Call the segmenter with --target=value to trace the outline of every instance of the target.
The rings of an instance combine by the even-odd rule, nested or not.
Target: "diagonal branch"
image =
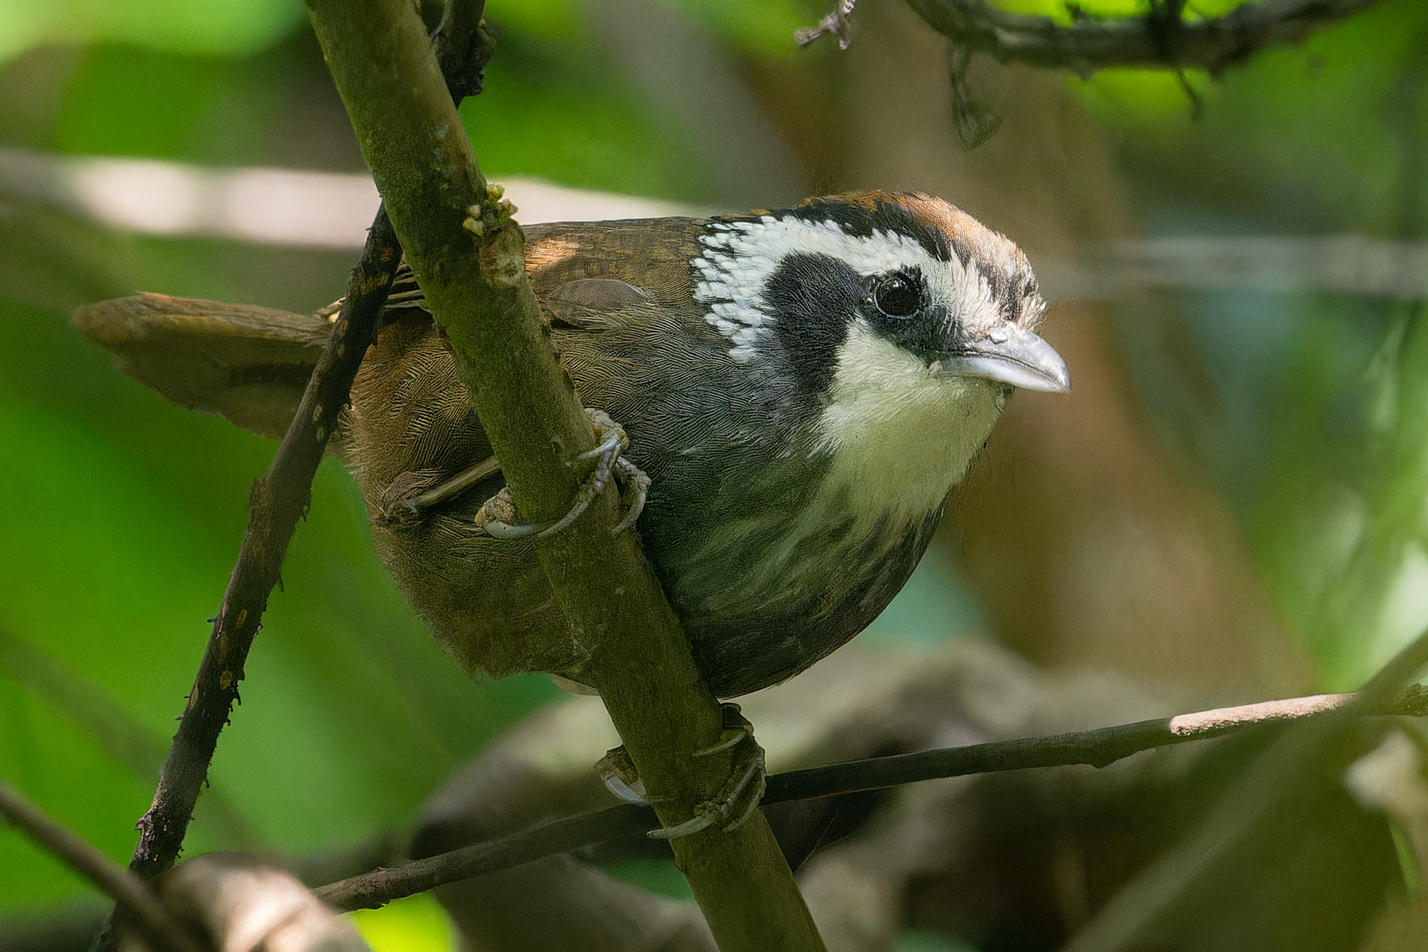
[[[580,483],[571,463],[596,443],[592,428],[551,348],[525,269],[524,237],[498,189],[488,188],[429,49],[429,43],[409,0],[308,0],[312,22],[366,158],[429,307],[448,334],[463,379],[522,517],[531,523],[558,517],[568,508]],[[698,674],[678,621],[631,534],[612,536],[616,502],[605,493],[584,517],[535,547],[558,600],[591,654],[587,669],[647,787],[667,797],[658,808],[665,826],[689,820],[699,802],[711,799],[732,771],[729,753],[694,759],[690,752],[715,746],[723,730],[722,712]],[[731,832],[710,829],[675,841],[672,847],[723,952],[767,949],[772,936],[787,950],[818,950],[824,948],[767,823],[759,815]]]
[[[151,808],[139,822],[140,836],[130,867],[147,880],[162,874],[176,861],[222,730],[238,697],[238,684],[270,594],[279,581],[282,561],[299,519],[305,515],[310,501],[311,483],[369,343],[403,253],[383,207],[377,213],[330,338],[317,363],[293,421],[268,471],[256,480],[250,494],[249,519],[235,567],[173,743],[166,758]],[[442,62],[449,67],[451,96],[479,90],[481,71],[490,58],[489,38],[480,28],[482,3],[450,3],[438,39]]]
[[[256,480],[250,493],[248,524],[224,599],[161,774],[151,808],[138,823],[141,834],[130,867],[147,880],[157,877],[175,863],[222,730],[238,697],[238,686],[271,591],[278,582],[282,561],[298,521],[305,515],[310,499],[312,479],[369,342],[401,254],[383,213],[379,213],[330,340],[320,358],[292,424],[268,471]]]
[[[201,952],[202,946],[175,921],[148,883],[116,862],[53,818],[6,783],[0,780],[0,813],[32,840],[91,881],[113,900],[116,904],[162,952]]]

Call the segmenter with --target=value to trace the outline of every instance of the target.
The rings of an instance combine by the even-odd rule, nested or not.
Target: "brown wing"
[[[527,227],[527,268],[537,297],[544,302],[566,284],[582,279],[607,278],[623,281],[642,290],[657,305],[678,309],[687,306],[692,296],[691,260],[698,253],[702,221],[694,219],[671,218],[628,221],[585,223],[556,223]]]
[[[71,320],[79,330],[110,351],[121,369],[179,406],[221,416],[246,429],[275,439],[283,436],[299,402],[310,373],[330,333],[331,323],[324,318],[247,305],[235,305],[148,293],[86,305],[76,310]]]
[[[697,245],[698,222],[682,219],[540,225],[527,230],[527,264],[531,280],[551,325],[562,360],[586,406],[607,407],[611,394],[629,376],[620,372],[640,343],[662,323],[674,322],[690,304],[690,256]],[[389,485],[403,473],[436,473],[451,476],[489,456],[491,449],[469,404],[444,335],[425,312],[420,292],[410,271],[403,267],[392,290],[392,299],[400,302],[367,357],[353,389],[352,411],[343,432],[347,451],[368,493]]]
[[[383,328],[354,385],[351,410],[344,426],[345,456],[351,461],[372,515],[374,547],[414,608],[428,622],[440,643],[464,668],[498,676],[524,670],[548,671],[578,680],[588,650],[558,609],[530,542],[494,540],[477,531],[473,518],[479,507],[505,483],[499,472],[480,468],[492,452],[461,384],[445,337],[427,315],[412,308]],[[607,407],[612,397],[629,397],[625,382],[634,363],[632,348],[689,304],[689,261],[697,225],[664,221],[540,226],[528,230],[528,269],[561,356],[585,406]],[[478,476],[412,520],[395,503],[452,483],[474,466]],[[421,305],[414,281],[405,273],[394,290],[405,305]]]
[[[528,228],[527,263],[532,284],[550,322],[556,347],[584,405],[605,409],[628,428],[644,423],[646,449],[663,426],[641,417],[647,411],[660,412],[651,395],[680,388],[685,383],[662,378],[683,375],[699,377],[708,356],[728,349],[693,302],[693,273],[689,262],[699,254],[703,222],[695,219],[660,219],[625,222],[557,224]]]
[[[438,641],[466,670],[499,676],[529,669],[559,673],[577,680],[586,650],[560,613],[529,542],[498,542],[477,531],[472,516],[504,483],[499,471],[488,470],[413,519],[398,503],[439,485],[489,458],[492,451],[460,381],[445,336],[425,312],[420,290],[406,269],[399,275],[378,339],[363,362],[335,443],[355,474],[371,517],[374,547],[415,611],[429,623]],[[217,413],[253,431],[278,438],[285,431],[330,328],[330,308],[311,317],[249,306],[142,295],[83,307],[73,318],[81,330],[114,352],[121,368],[180,405]],[[528,271],[552,325],[557,345],[586,406],[605,406],[612,397],[629,399],[626,358],[663,325],[667,332],[690,303],[689,259],[697,247],[698,224],[687,220],[537,226],[528,230]]]

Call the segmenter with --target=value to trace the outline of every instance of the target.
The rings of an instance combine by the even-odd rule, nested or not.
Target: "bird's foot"
[[[474,520],[488,535],[500,539],[545,538],[563,530],[573,523],[609,485],[612,479],[619,483],[626,513],[612,531],[615,535],[627,531],[635,522],[643,510],[651,480],[645,473],[622,455],[628,447],[629,440],[623,428],[601,409],[585,408],[601,441],[594,449],[579,455],[578,460],[595,460],[595,468],[583,482],[569,511],[561,519],[540,523],[522,523],[518,521],[514,502],[506,488],[485,503]]]
[[[693,818],[682,823],[649,832],[652,838],[671,839],[687,836],[716,826],[727,832],[741,826],[757,809],[765,791],[766,777],[764,752],[754,739],[752,726],[735,704],[725,703],[722,707],[724,726],[720,741],[712,746],[693,752],[693,757],[704,757],[733,750],[730,774],[715,796],[696,805]],[[645,796],[637,771],[623,746],[610,751],[596,766],[609,789],[623,800],[639,803],[659,802]]]
[[[705,757],[732,750],[731,771],[715,797],[696,805],[693,818],[683,823],[653,831],[649,835],[654,838],[671,839],[687,836],[715,826],[726,832],[736,829],[749,819],[758,808],[766,790],[766,768],[764,751],[754,738],[752,725],[742,714],[737,704],[725,702],[721,707],[724,723],[720,741],[714,745],[694,752],[693,757]]]

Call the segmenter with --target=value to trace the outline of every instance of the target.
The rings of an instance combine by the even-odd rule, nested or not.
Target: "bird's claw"
[[[647,805],[653,801],[645,795],[638,772],[624,747],[620,746],[607,751],[606,756],[594,765],[608,789],[619,798],[628,802]]]
[[[742,715],[740,706],[732,702],[726,702],[721,705],[721,715],[723,719],[723,728],[721,732],[721,739],[718,743],[695,751],[692,756],[696,758],[710,756],[731,749],[747,740],[753,740],[753,725]]]
[[[551,523],[540,523],[532,524],[519,522],[514,501],[508,488],[503,487],[497,494],[489,498],[478,511],[474,520],[476,525],[488,535],[496,539],[507,540],[526,538],[537,534]]]
[[[596,460],[595,468],[578,489],[572,506],[561,519],[540,523],[519,523],[514,503],[507,489],[503,489],[484,504],[475,517],[476,524],[492,537],[505,540],[528,538],[546,538],[565,529],[581,516],[608,486],[613,478],[623,486],[621,496],[626,506],[626,513],[611,532],[617,535],[629,530],[643,510],[651,480],[647,475],[621,454],[628,448],[628,438],[623,428],[601,409],[585,408],[601,440],[595,448],[579,455],[580,460]]]
[[[727,703],[722,706],[725,725],[718,743],[694,752],[695,757],[711,756],[724,751],[733,751],[730,774],[714,797],[696,805],[691,819],[679,824],[652,831],[648,834],[651,838],[672,839],[688,836],[716,826],[725,832],[736,829],[749,819],[758,808],[766,790],[766,768],[764,751],[754,738],[752,726],[735,704]]]
[[[629,460],[621,456],[615,460],[616,474],[621,487],[621,498],[625,508],[625,514],[612,530],[612,535],[620,535],[633,527],[644,510],[652,480],[650,476]]]
[[[722,705],[725,724],[720,742],[696,751],[691,756],[703,757],[730,750],[735,750],[729,775],[714,798],[696,804],[692,818],[682,823],[648,832],[651,838],[672,839],[688,836],[718,825],[725,832],[735,829],[748,820],[758,808],[766,787],[764,750],[754,740],[751,724],[742,716],[737,705],[728,703]],[[637,770],[625,748],[621,746],[610,750],[595,766],[610,791],[622,800],[643,805],[664,802],[663,798],[651,798],[646,795]]]

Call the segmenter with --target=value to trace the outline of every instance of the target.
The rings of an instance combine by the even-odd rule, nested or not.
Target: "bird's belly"
[[[918,561],[935,526],[940,505],[914,524],[885,513],[858,519],[850,508],[846,492],[831,490],[812,493],[804,506],[792,513],[752,512],[724,522],[663,577],[689,637],[699,667],[718,696],[736,696],[783,680],[813,664],[862,630],[895,596]]]
[[[725,496],[715,506],[718,516],[686,519],[671,511],[668,527],[697,523],[704,529],[688,538],[675,531],[657,560],[664,583],[693,643],[697,663],[719,695],[732,696],[780,681],[811,665],[865,628],[897,594],[925,550],[946,499],[985,440],[1002,406],[1002,390],[981,381],[929,381],[895,401],[873,398],[877,392],[852,393],[827,408],[819,426],[823,437],[802,464],[791,462],[781,476],[766,475],[734,504]],[[707,501],[683,499],[684,515]]]
[[[727,520],[715,528],[679,569],[674,580],[676,599],[692,608],[697,616],[742,615],[775,610],[829,588],[855,565],[859,557],[883,547],[889,533],[885,520],[858,519],[847,506],[844,494],[815,493],[805,505],[794,511],[757,510]]]

